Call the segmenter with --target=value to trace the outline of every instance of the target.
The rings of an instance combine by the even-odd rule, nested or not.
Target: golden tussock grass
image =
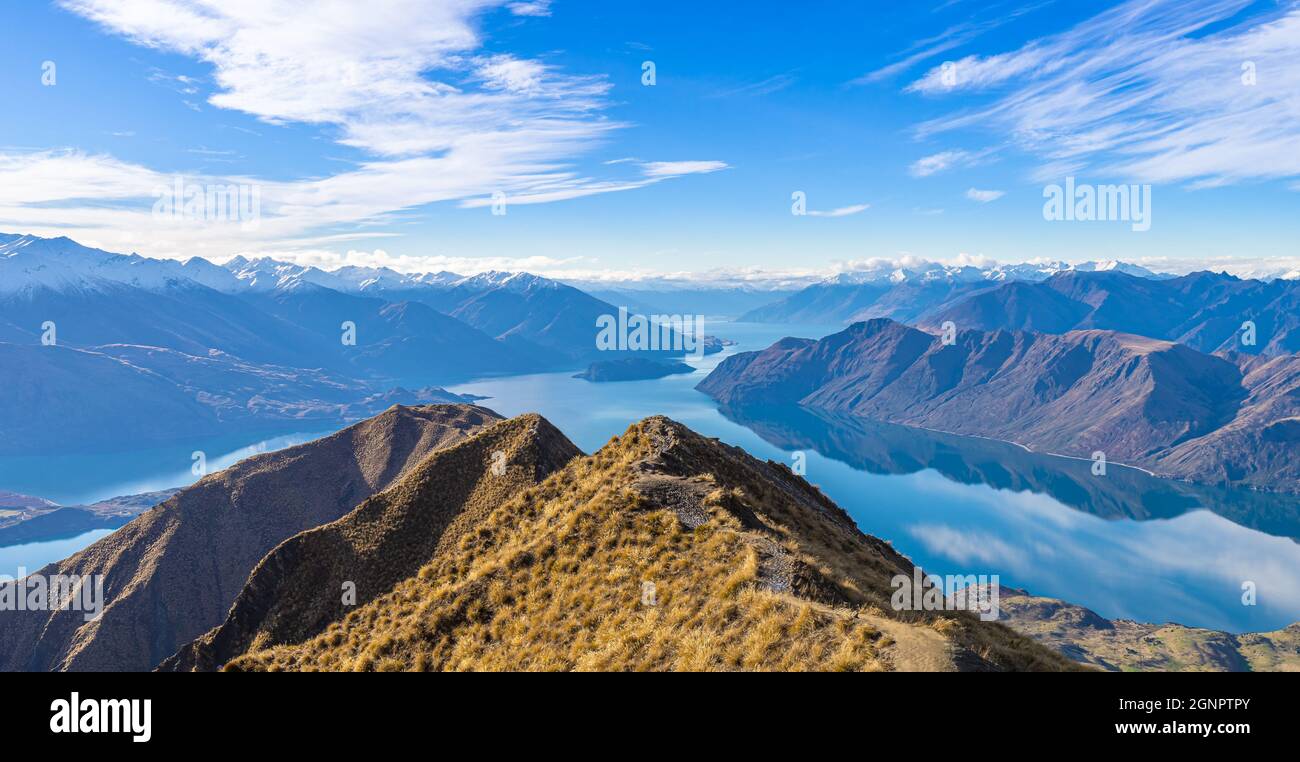
[[[899,615],[888,609],[890,576],[910,571],[910,564],[884,543],[861,534],[839,508],[782,465],[761,462],[659,417],[635,425],[592,456],[577,457],[566,467],[490,511],[410,577],[304,642],[250,650],[227,665],[230,670],[339,670],[382,671],[489,670],[879,671],[922,666],[955,669],[958,652],[987,668],[1060,669],[1069,662],[1002,627],[953,613],[942,619],[922,614]]]

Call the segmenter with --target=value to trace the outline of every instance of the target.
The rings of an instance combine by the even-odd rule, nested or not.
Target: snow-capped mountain
[[[45,238],[28,235],[0,234],[0,295],[42,289],[58,291],[100,289],[109,284],[123,284],[151,291],[194,282],[224,293],[268,292],[308,283],[346,293],[376,295],[407,290],[464,288],[472,290],[506,289],[517,293],[528,289],[561,287],[558,282],[531,274],[493,271],[467,276],[445,271],[409,275],[386,267],[346,266],[333,271],[271,259],[237,256],[220,266],[198,257],[183,262],[169,259],[151,259],[134,254],[123,255],[85,246],[65,237]]]
[[[191,281],[219,290],[234,290],[239,286],[230,272],[201,258],[193,258],[185,262],[151,259],[134,254],[122,255],[84,246],[65,237],[47,239],[29,235],[0,235],[0,294],[17,294],[41,289],[56,290],[96,290],[114,282],[150,290],[157,290]]]
[[[908,264],[884,261],[827,278],[823,283],[830,285],[850,285],[946,282],[953,283],[1001,282],[1010,281],[1041,281],[1063,272],[1120,272],[1142,278],[1159,278],[1166,277],[1141,266],[1113,260],[1075,264],[1060,261],[1045,261],[982,267],[970,265],[953,265],[935,262]]]
[[[346,290],[347,285],[346,281],[318,268],[287,263],[264,257],[251,260],[238,255],[223,266],[235,279],[235,286],[232,291],[247,290],[258,292],[272,291],[293,286],[300,283],[309,283],[338,290]]]

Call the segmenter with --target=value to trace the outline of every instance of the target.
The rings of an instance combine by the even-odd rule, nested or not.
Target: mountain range
[[[1058,261],[1005,265],[974,266],[924,262],[908,264],[880,261],[826,278],[782,298],[744,313],[739,320],[751,322],[782,322],[820,324],[850,323],[874,317],[888,317],[905,322],[911,322],[929,311],[970,294],[982,292],[1010,282],[1039,282],[1063,273],[1097,273],[1116,272],[1149,279],[1172,277],[1158,274],[1139,266],[1115,261],[1074,264]]]
[[[383,268],[347,267],[331,272],[264,259],[235,258],[222,267],[197,258],[182,262],[115,254],[87,247],[67,239],[0,234],[0,385],[11,391],[0,404],[0,453],[60,451],[153,444],[226,432],[291,428],[303,421],[350,423],[399,403],[460,401],[434,385],[485,376],[572,369],[627,353],[599,351],[597,318],[618,313],[618,308],[562,283],[525,273],[492,272],[465,277],[447,273],[408,276]],[[684,351],[637,352],[638,356],[671,358]]]
[[[82,348],[111,343],[143,344],[199,354],[212,347],[249,361],[350,371],[372,376],[400,377],[413,371],[412,355],[424,355],[424,365],[415,368],[439,382],[473,375],[570,367],[576,360],[596,358],[596,317],[617,313],[617,308],[561,283],[525,273],[490,272],[466,277],[445,273],[408,276],[383,268],[347,267],[331,272],[264,259],[234,258],[222,267],[197,258],[181,262],[115,254],[85,247],[69,239],[6,235],[0,237],[0,342],[31,342],[41,337],[45,321],[56,323],[60,342]],[[356,324],[357,352],[352,352],[340,339],[344,321]]]
[[[948,321],[960,328],[981,330],[1016,329],[1055,333],[1086,329],[1100,329],[1137,334],[1181,343],[1204,352],[1235,352],[1276,355],[1300,352],[1300,280],[1244,280],[1225,274],[1200,272],[1177,278],[1155,280],[1118,273],[1064,273],[1036,283],[1013,282],[934,308],[916,321],[923,327],[937,327]]]
[[[1010,329],[1055,333],[1089,329],[1104,329],[1179,342],[1204,352],[1235,351],[1251,354],[1282,354],[1300,351],[1300,279],[1246,280],[1223,273],[1199,272],[1179,277],[1160,276],[1133,266],[1107,263],[1065,266],[980,269],[936,266],[920,271],[896,270],[847,274],[810,287],[740,317],[747,321],[829,324],[851,323],[881,317],[936,330],[950,322],[955,328],[981,330]]]
[[[728,356],[697,388],[725,405],[798,405],[872,419],[1013,442],[1038,450],[1088,459],[1101,452],[1108,461],[1139,466],[1163,475],[1206,483],[1298,491],[1300,461],[1294,457],[1300,438],[1300,356],[1208,355],[1172,342],[1100,330],[1074,331],[1058,335],[1006,330],[957,332],[949,344],[939,336],[886,319],[873,319],[819,340],[786,338],[761,351]]]

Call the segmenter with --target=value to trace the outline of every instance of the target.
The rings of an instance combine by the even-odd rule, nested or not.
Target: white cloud
[[[965,45],[984,34],[1020,17],[1051,4],[1052,0],[1009,10],[995,9],[995,17],[978,22],[967,21],[951,26],[934,36],[916,41],[900,54],[900,59],[851,81],[850,85],[870,84],[888,79],[921,63],[945,52]]]
[[[551,15],[551,0],[530,0],[526,1],[511,2],[507,6],[508,10],[513,14],[517,16],[534,17],[547,17]]]
[[[719,161],[639,162],[638,174],[629,178],[587,176],[574,171],[571,162],[599,146],[623,125],[602,115],[610,85],[604,77],[569,75],[542,61],[482,51],[475,16],[501,6],[516,15],[548,16],[550,2],[508,3],[503,0],[232,0],[219,4],[201,0],[59,0],[64,7],[137,44],[194,58],[211,66],[209,105],[247,113],[271,124],[300,123],[329,127],[339,141],[373,156],[338,175],[292,180],[186,175],[186,183],[254,185],[262,192],[262,224],[252,231],[229,225],[161,224],[151,216],[154,188],[172,183],[173,175],[114,158],[70,149],[0,153],[0,227],[40,234],[72,233],[105,246],[164,256],[227,256],[235,250],[290,249],[304,241],[329,239],[341,227],[376,236],[383,226],[431,203],[453,201],[471,208],[500,191],[517,203],[538,203],[631,189],[682,176],[725,169]],[[152,79],[194,95],[201,80],[154,71]]]
[[[973,166],[982,162],[989,153],[988,151],[974,152],[958,149],[954,149],[926,156],[914,162],[909,168],[909,172],[915,177],[926,177],[952,169]]]
[[[1005,192],[1000,190],[984,190],[973,188],[969,188],[965,194],[968,199],[981,203],[988,203],[996,200],[1005,195]]]
[[[1300,178],[1300,47],[1300,8],[1294,2],[1253,9],[1250,0],[1132,0],[1103,12],[1065,32],[1029,42],[1018,49],[985,56],[969,56],[956,62],[946,82],[944,69],[936,66],[908,89],[930,95],[968,91],[994,92],[993,100],[919,125],[919,137],[955,130],[984,130],[1003,137],[1041,160],[1038,179],[1084,170],[1145,182],[1186,182],[1198,188],[1251,180]]]
[[[644,173],[647,177],[654,178],[674,177],[691,174],[704,174],[727,169],[729,165],[720,161],[677,161],[673,162],[646,162],[641,165]]]
[[[870,208],[870,204],[860,204],[845,206],[826,211],[811,210],[807,211],[807,216],[834,218],[854,215],[865,211]]]

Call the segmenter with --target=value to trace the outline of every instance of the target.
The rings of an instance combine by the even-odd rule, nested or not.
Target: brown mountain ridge
[[[785,465],[762,461],[660,416],[640,421],[591,456],[579,456],[506,500],[485,457],[493,447],[508,447],[507,472],[521,486],[573,455],[572,445],[537,416],[524,415],[433,455],[404,479],[337,522],[299,535],[276,549],[257,567],[223,626],[185,647],[163,669],[292,670],[1055,670],[1076,668],[1070,661],[999,624],[963,611],[894,611],[890,604],[894,575],[911,574],[914,566],[886,543],[861,533],[847,514]],[[359,579],[356,606],[338,605],[340,580]],[[388,544],[404,549],[390,569],[381,548]]]
[[[469,405],[441,405],[417,408],[398,407],[323,439],[277,452],[252,457],[220,473],[211,474],[77,554],[40,571],[47,575],[103,575],[105,608],[97,619],[86,623],[82,611],[0,611],[0,670],[92,670],[129,671],[150,670],[185,644],[222,622],[255,565],[275,546],[299,532],[335,520],[371,496],[396,483],[434,451],[460,441],[501,419],[494,411]]]
[[[351,606],[368,602],[419,571],[428,558],[448,552],[493,509],[527,487],[531,487],[581,454],[578,448],[541,416],[525,415],[492,426],[460,444],[434,452],[387,490],[371,497],[341,519],[300,533],[280,544],[257,565],[222,625],[194,642],[160,666],[164,670],[213,669],[249,649],[304,641],[347,613]]]

